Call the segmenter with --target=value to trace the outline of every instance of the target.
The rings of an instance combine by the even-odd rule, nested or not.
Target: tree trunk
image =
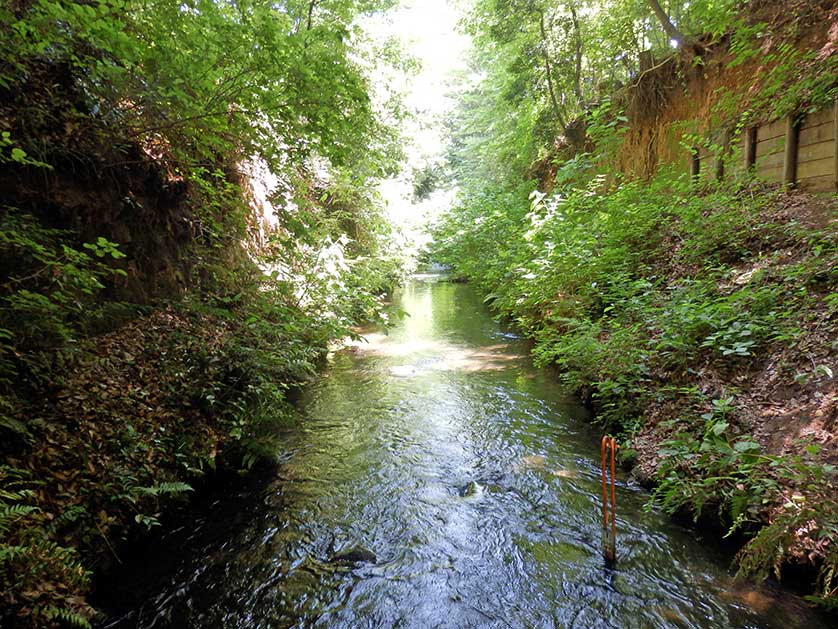
[[[662,8],[658,0],[647,0],[650,7],[661,24],[664,31],[669,38],[677,42],[681,46],[691,46],[695,48],[696,44],[695,40],[682,34],[673,24],[666,12]]]
[[[568,127],[563,116],[556,96],[553,82],[551,65],[547,45],[548,39],[546,33],[544,11],[540,12],[540,27],[542,39],[543,53],[549,94],[555,115],[562,128]]]
[[[575,61],[574,84],[574,93],[576,97],[578,106],[584,109],[583,97],[581,89],[581,79],[583,55],[582,53],[583,45],[580,26],[576,9],[575,4],[570,1],[569,6],[571,15],[574,33],[575,45]]]
[[[312,26],[312,22],[313,14],[317,1],[318,0],[310,0],[308,9],[307,20],[306,30],[311,30]]]

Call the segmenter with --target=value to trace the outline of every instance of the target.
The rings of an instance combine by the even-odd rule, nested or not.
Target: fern
[[[0,565],[7,564],[19,560],[32,552],[32,548],[29,546],[17,546],[0,544]]]
[[[38,508],[33,506],[20,504],[4,505],[0,503],[0,533],[5,535],[10,529],[12,524],[17,521],[38,510]]]
[[[0,590],[8,593],[18,601],[31,606],[31,614],[50,626],[59,623],[63,626],[91,627],[85,616],[91,610],[81,600],[72,595],[72,591],[83,591],[89,586],[90,574],[81,563],[75,548],[62,546],[51,539],[58,529],[68,523],[74,522],[86,512],[82,506],[71,507],[51,520],[33,503],[38,494],[31,488],[39,483],[30,480],[28,471],[8,466],[0,466],[0,561]],[[51,584],[59,583],[68,588],[70,595]]]
[[[189,484],[181,482],[164,482],[148,487],[141,487],[136,489],[137,492],[145,495],[158,496],[166,494],[178,494],[194,490]]]
[[[7,489],[0,488],[0,501],[6,502],[7,501],[22,501],[34,497],[35,493],[34,490],[28,489],[22,489],[15,491],[10,491]],[[7,487],[11,486],[10,483]]]
[[[19,435],[26,437],[30,435],[28,428],[23,422],[5,414],[0,414],[0,428],[4,428]]]
[[[36,611],[46,619],[51,621],[58,620],[72,627],[80,627],[86,629],[91,629],[90,623],[82,616],[65,608],[50,605]]]
[[[80,505],[75,505],[68,508],[51,521],[44,529],[47,535],[52,535],[60,531],[64,526],[75,523],[87,514],[87,509]]]

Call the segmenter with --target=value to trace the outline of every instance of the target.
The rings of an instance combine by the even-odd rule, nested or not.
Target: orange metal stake
[[[601,441],[602,502],[603,550],[606,564],[613,565],[616,561],[616,502],[615,479],[615,454],[617,446],[615,438],[605,435]],[[607,463],[610,450],[610,502],[608,494]]]

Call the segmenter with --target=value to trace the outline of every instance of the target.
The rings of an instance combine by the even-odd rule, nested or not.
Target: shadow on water
[[[408,315],[387,333],[377,333],[332,356],[330,366],[302,398],[304,422],[281,436],[285,445],[276,474],[256,488],[245,488],[205,508],[200,516],[168,537],[159,548],[172,566],[153,592],[104,625],[108,627],[615,627],[822,627],[801,602],[790,595],[733,583],[727,560],[692,532],[678,527],[659,514],[644,512],[645,492],[623,479],[618,486],[618,569],[605,569],[601,555],[599,522],[598,433],[585,421],[585,411],[542,372],[531,367],[524,341],[494,321],[471,288],[424,276],[410,283],[396,298]],[[114,582],[114,595],[135,585]],[[144,562],[158,561],[151,551]]]

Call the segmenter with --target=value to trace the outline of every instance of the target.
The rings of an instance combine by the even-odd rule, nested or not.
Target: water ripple
[[[437,627],[690,628],[819,626],[790,600],[769,596],[766,609],[751,609],[728,575],[727,561],[658,514],[644,511],[645,495],[622,478],[617,489],[619,554],[618,570],[605,569],[601,557],[597,435],[584,420],[585,412],[547,376],[528,365],[524,343],[491,320],[468,287],[443,283],[413,283],[402,294],[402,307],[411,314],[387,335],[371,335],[351,352],[335,357],[331,369],[306,393],[302,426],[286,433],[278,478],[248,501],[246,518],[237,517],[222,539],[212,538],[156,595],[113,627]],[[211,524],[196,522],[198,532]]]

